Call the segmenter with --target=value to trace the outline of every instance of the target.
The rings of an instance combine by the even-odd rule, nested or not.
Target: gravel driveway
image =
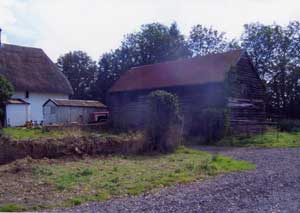
[[[223,175],[206,181],[171,187],[163,189],[155,193],[134,197],[118,199],[100,203],[92,203],[86,204],[69,209],[65,209],[62,211],[81,212],[300,212],[300,148],[273,149],[257,148],[226,148],[204,147],[193,147],[196,149],[222,154],[254,163],[257,166],[256,170]]]

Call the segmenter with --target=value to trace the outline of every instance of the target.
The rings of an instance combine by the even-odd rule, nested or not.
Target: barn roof
[[[237,63],[243,51],[241,50],[234,50],[228,52],[215,54],[211,54],[204,56],[199,56],[188,59],[184,59],[162,63],[142,66],[133,68],[127,71],[113,86],[110,90],[110,92],[117,92],[139,90],[163,88],[177,86],[196,85],[213,82],[220,82],[224,80],[227,72],[231,66]]]
[[[29,91],[34,92],[53,93],[72,94],[72,88],[69,82],[62,72],[58,70],[56,66],[44,52],[42,49],[37,48],[25,47],[7,44],[1,44],[0,49],[0,74],[4,75],[9,81],[13,84],[16,91]]]
[[[43,106],[45,106],[49,101],[53,102],[56,106],[61,106],[78,107],[87,107],[102,108],[106,108],[107,106],[102,103],[98,101],[84,100],[77,100],[59,99],[50,99],[46,102],[45,102]]]

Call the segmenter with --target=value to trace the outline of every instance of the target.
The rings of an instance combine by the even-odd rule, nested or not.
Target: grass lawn
[[[251,147],[278,147],[276,148],[283,147],[300,147],[300,132],[280,132],[273,130],[269,130],[263,134],[257,135],[250,137],[229,137],[222,140],[217,143],[217,145],[226,146],[230,146]]]
[[[247,162],[234,160],[220,155],[211,155],[207,153],[188,149],[181,147],[174,154],[160,155],[138,156],[113,156],[92,158],[90,157],[78,160],[65,160],[61,159],[51,160],[44,159],[40,160],[25,159],[6,165],[0,166],[0,193],[1,197],[0,206],[0,210],[19,209],[35,210],[47,208],[71,206],[80,204],[89,201],[103,201],[113,198],[131,195],[137,195],[155,189],[168,186],[179,183],[186,183],[201,180],[208,177],[228,172],[235,172],[255,168],[255,166]]]
[[[14,128],[4,128],[3,131],[4,135],[7,136],[11,137],[16,140],[25,139],[33,139],[42,138],[59,137],[63,137],[64,135],[65,134],[61,131],[57,131],[43,132],[42,129],[36,128],[38,129],[29,129],[18,127]]]
[[[89,132],[83,131],[76,129],[70,129],[62,131],[54,130],[44,132],[42,129],[38,128],[34,128],[30,129],[19,127],[16,127],[12,128],[4,128],[3,131],[4,135],[12,138],[16,140],[34,139],[45,138],[61,138],[70,136],[74,137],[87,136],[91,136],[100,137],[104,139],[107,138],[114,138],[118,140],[119,139],[122,141],[126,140],[130,140],[142,137],[141,133],[121,133],[115,134],[117,133],[103,132]]]

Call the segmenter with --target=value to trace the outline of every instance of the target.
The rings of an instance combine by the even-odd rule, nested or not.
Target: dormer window
[[[25,98],[28,99],[29,97],[29,91],[26,91],[25,94]]]

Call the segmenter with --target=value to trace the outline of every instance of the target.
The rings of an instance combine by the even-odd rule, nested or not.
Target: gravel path
[[[262,148],[258,149],[244,148],[226,148],[204,147],[195,147],[193,148],[214,153],[219,153],[239,159],[246,160],[253,163],[257,166],[256,170],[230,174],[219,176],[210,180],[166,188],[154,193],[140,196],[118,199],[100,203],[92,203],[86,204],[69,209],[65,209],[62,211],[77,212],[280,212],[300,212],[300,148],[280,149],[268,149]]]

